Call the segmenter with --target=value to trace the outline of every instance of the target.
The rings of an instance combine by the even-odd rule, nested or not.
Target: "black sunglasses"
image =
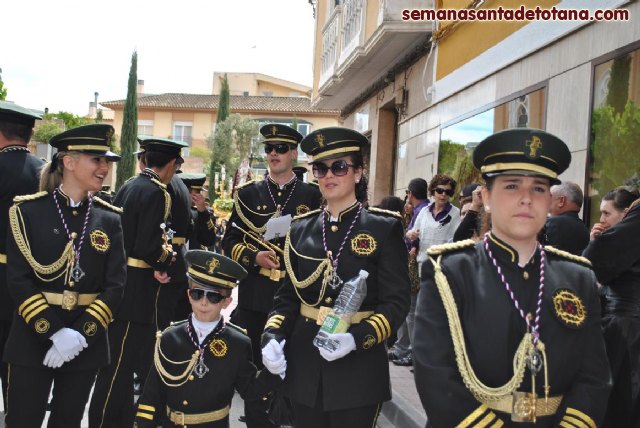
[[[352,164],[348,164],[346,160],[338,160],[333,162],[330,167],[322,163],[314,163],[312,167],[312,171],[315,178],[324,178],[329,170],[329,168],[334,176],[345,176],[348,172],[349,167],[356,167]]]
[[[223,295],[217,291],[207,290],[199,288],[189,288],[189,294],[192,300],[199,301],[205,295],[211,304],[216,304],[228,297]]]
[[[445,193],[449,196],[453,196],[454,192],[452,189],[446,189],[438,187],[437,186],[434,190],[436,193],[441,194]]]
[[[264,149],[265,154],[269,154],[274,150],[275,150],[277,154],[283,154],[287,153],[290,149],[289,145],[285,143],[282,143],[278,144],[265,144]]]

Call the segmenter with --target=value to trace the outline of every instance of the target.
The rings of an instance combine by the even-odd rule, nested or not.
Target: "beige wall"
[[[272,92],[272,96],[288,97],[292,92],[296,92],[301,96],[306,96],[304,90],[298,85],[288,86],[284,80],[279,83],[271,82],[266,76],[255,73],[226,73],[229,85],[230,95],[242,96],[247,91],[249,96],[263,96],[265,92]],[[219,95],[221,89],[222,79],[225,73],[215,72],[213,77],[212,94]]]

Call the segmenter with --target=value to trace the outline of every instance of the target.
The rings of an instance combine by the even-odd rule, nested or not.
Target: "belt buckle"
[[[174,410],[173,412],[172,410],[172,416],[171,420],[174,424],[179,425],[185,426],[185,416],[184,412]]]
[[[79,293],[75,291],[65,290],[62,294],[62,301],[61,305],[62,309],[70,311],[76,309],[78,305],[78,301]]]
[[[517,391],[513,393],[512,412],[512,416],[511,420],[514,422],[527,422],[531,423],[535,422],[536,408],[536,402],[537,398],[535,394],[526,392],[519,392]]]
[[[270,280],[278,282],[279,280],[280,282],[280,270],[276,269],[270,269],[270,277],[269,275]]]

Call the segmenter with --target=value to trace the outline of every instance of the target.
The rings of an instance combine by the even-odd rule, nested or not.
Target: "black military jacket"
[[[563,395],[563,399],[556,415],[539,417],[535,426],[552,427],[578,419],[583,425],[570,424],[565,426],[597,426],[604,414],[609,392],[609,371],[600,324],[600,310],[593,272],[586,267],[587,260],[547,247],[545,251],[543,299],[540,322],[540,340],[545,344],[548,361],[550,396]],[[441,265],[454,297],[461,323],[471,364],[479,380],[489,387],[503,386],[513,375],[513,357],[526,331],[526,324],[515,307],[485,249],[483,242],[464,241],[432,248],[429,253],[435,261],[442,254]],[[421,285],[416,311],[415,331],[412,343],[416,384],[431,427],[455,427],[464,421],[464,426],[522,426],[527,424],[511,422],[510,415],[488,409],[483,403],[478,402],[465,386],[458,368],[445,308],[434,279],[434,266],[429,259],[423,265]],[[525,267],[518,267],[518,252],[494,236],[490,236],[490,248],[525,313],[535,313],[540,281],[540,251],[536,253]],[[531,374],[527,369],[518,391],[531,392]],[[544,397],[544,378],[542,370],[535,379],[538,397]]]
[[[174,232],[172,243],[173,249],[176,253],[176,261],[166,270],[171,279],[168,285],[177,284],[184,284],[186,281],[186,265],[184,259],[184,255],[186,251],[186,245],[191,226],[191,211],[190,213],[191,199],[190,194],[188,189],[182,180],[175,174],[167,187],[167,190],[171,198],[171,204],[170,217],[167,223]]]
[[[224,254],[241,264],[250,274],[240,282],[238,293],[238,308],[268,313],[273,305],[273,297],[282,280],[274,280],[260,272],[260,266],[255,264],[256,253],[267,249],[232,225],[235,224],[244,230],[262,236],[266,228],[266,222],[276,213],[276,207],[269,194],[269,188],[277,205],[283,206],[282,215],[290,214],[296,216],[316,209],[320,206],[321,196],[317,186],[296,179],[280,189],[278,185],[270,179],[253,181],[239,188],[235,196],[233,210],[222,243]],[[270,241],[282,249],[284,244],[284,239]],[[285,270],[281,260],[280,270]]]
[[[127,280],[122,304],[116,316],[117,319],[146,323],[151,323],[153,319],[154,303],[158,284],[153,275],[153,270],[166,271],[172,262],[171,252],[163,247],[164,241],[164,233],[160,225],[166,224],[171,208],[171,200],[164,184],[160,182],[159,177],[151,169],[147,169],[121,187],[114,200],[114,204],[123,208],[122,222],[125,249],[128,260],[127,273]],[[149,266],[147,268],[131,266],[131,259],[141,260]]]
[[[205,209],[203,212],[199,212],[196,207],[191,207],[191,231],[189,235],[189,249],[200,249],[207,250],[215,244],[216,240],[216,228],[213,215],[210,210]]]
[[[543,229],[540,234],[540,242],[544,245],[550,245],[558,249],[569,252],[575,255],[581,255],[589,242],[589,230],[585,224],[579,217],[577,212],[565,212],[548,218]]]
[[[8,293],[6,282],[6,245],[8,226],[8,212],[15,196],[32,194],[38,191],[40,171],[44,163],[41,159],[32,156],[26,147],[18,145],[4,147],[0,152],[0,320],[12,320],[14,307]]]
[[[300,315],[301,302],[317,308],[321,306],[332,307],[342,288],[333,289],[328,286],[322,291],[322,276],[304,288],[295,287],[289,274],[276,295],[273,310],[266,325],[263,340],[287,338],[286,350],[287,370],[284,385],[285,394],[291,399],[311,407],[315,404],[320,384],[325,411],[364,406],[389,400],[391,396],[388,364],[385,342],[403,323],[408,312],[410,301],[410,288],[408,272],[408,252],[403,240],[403,228],[399,216],[388,211],[363,208],[350,233],[338,260],[338,275],[345,282],[354,277],[363,269],[369,273],[367,280],[367,293],[360,312],[372,311],[371,315],[349,329],[355,340],[357,350],[333,362],[324,360],[312,342],[319,329],[315,320]],[[333,222],[320,212],[315,212],[294,221],[291,229],[289,250],[291,267],[298,281],[307,279],[326,257],[324,248],[322,226],[324,222],[327,247],[336,256],[343,241],[358,211],[357,203],[340,214],[337,222]]]
[[[180,386],[167,386],[164,381],[174,385],[182,381],[171,381],[161,376],[155,367],[150,371],[142,395],[139,400],[135,421],[139,427],[157,427],[152,418],[162,418],[166,413],[166,407],[188,414],[206,413],[224,408],[230,404],[235,390],[239,393],[243,399],[255,399],[264,395],[281,383],[280,376],[275,376],[264,370],[258,373],[253,363],[250,339],[236,326],[227,323],[223,331],[211,340],[215,333],[215,329],[203,343],[209,343],[204,349],[204,363],[210,371],[201,378],[194,374],[185,376],[186,382]],[[164,331],[159,341],[162,365],[173,376],[178,376],[184,372],[187,364],[175,365],[167,361],[189,361],[197,349],[188,333],[191,318],[174,324]],[[228,427],[228,417],[219,421],[196,425],[203,428],[220,427]],[[167,422],[162,426],[175,426]]]
[[[80,266],[86,275],[72,286],[65,280],[64,267],[49,275],[39,275],[45,278],[53,278],[62,273],[60,277],[50,282],[39,279],[31,264],[20,251],[12,232],[7,243],[8,260],[7,279],[11,295],[16,306],[10,334],[5,349],[4,360],[12,364],[42,368],[45,355],[52,344],[49,338],[60,329],[66,327],[74,329],[83,334],[89,346],[70,362],[64,364],[59,370],[86,370],[98,368],[109,364],[109,350],[107,337],[104,333],[121,300],[125,278],[125,257],[119,209],[108,204],[95,197],[93,201],[80,254]],[[59,259],[69,241],[52,195],[44,191],[36,194],[16,198],[15,210],[15,221],[21,234],[28,243],[31,256],[41,265],[48,265]],[[77,207],[71,207],[67,196],[61,195],[58,200],[70,232],[77,233],[76,243],[80,238],[89,204],[88,198]],[[98,295],[93,303],[70,310],[63,309],[59,304],[49,304],[42,292],[61,293],[66,290]]]

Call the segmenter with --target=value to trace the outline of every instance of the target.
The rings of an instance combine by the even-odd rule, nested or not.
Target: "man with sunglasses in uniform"
[[[289,214],[293,217],[320,208],[321,195],[316,185],[303,182],[296,177],[293,167],[298,154],[297,147],[303,136],[295,130],[287,126],[278,124],[268,124],[261,127],[260,132],[264,137],[263,141],[269,173],[265,179],[253,181],[239,187],[235,195],[233,210],[222,243],[224,254],[242,265],[248,272],[247,277],[241,281],[238,290],[238,305],[233,314],[232,321],[246,329],[252,343],[255,364],[260,368],[262,359],[261,353],[260,338],[273,303],[273,297],[286,274],[282,258],[282,249],[284,245],[284,237],[266,242],[263,238],[267,222],[271,219]],[[269,403],[265,400],[246,400],[245,405],[245,414],[248,428],[265,427],[274,427],[267,419],[266,411]]]

